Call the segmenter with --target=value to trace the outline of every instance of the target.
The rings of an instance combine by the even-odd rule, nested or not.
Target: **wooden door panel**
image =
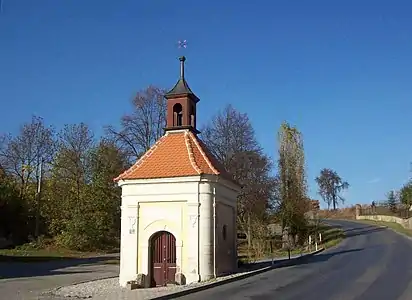
[[[167,283],[175,283],[176,266],[171,267],[170,265],[167,269]]]
[[[152,253],[152,268],[153,279],[155,283],[155,286],[164,286],[170,283],[175,283],[176,265],[176,242],[175,238],[171,233],[167,232],[161,232],[154,236],[151,243]]]

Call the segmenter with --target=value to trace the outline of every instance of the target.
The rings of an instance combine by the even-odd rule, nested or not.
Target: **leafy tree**
[[[3,169],[0,166],[0,237],[3,236],[11,240],[15,243],[20,243],[25,241],[29,233],[29,228],[26,223],[27,217],[27,207],[25,201],[19,195],[19,190],[11,177],[6,175]]]
[[[278,165],[279,187],[279,196],[280,206],[279,210],[282,222],[282,227],[287,230],[289,237],[289,244],[294,244],[296,235],[302,243],[305,236],[307,225],[305,215],[308,206],[307,185],[305,167],[305,159],[302,135],[298,129],[285,122],[282,124],[278,133],[279,153]]]
[[[106,128],[108,133],[115,142],[119,145],[122,150],[129,158],[129,162],[135,161],[151,147],[164,133],[164,128],[166,124],[166,101],[164,97],[165,91],[162,89],[151,85],[144,90],[138,92],[132,101],[133,109],[133,113],[124,115],[121,119],[121,125],[119,130],[112,126]]]
[[[387,197],[387,201],[386,201],[389,208],[392,212],[396,212],[397,208],[397,199],[396,194],[393,190],[389,192],[388,191]]]
[[[406,205],[411,206],[412,204],[412,181],[410,181],[403,185],[399,192],[399,199],[401,203]]]
[[[94,224],[95,230],[96,243],[101,249],[104,244],[115,245],[120,233],[120,218],[121,190],[112,180],[123,171],[126,166],[127,158],[114,143],[106,140],[101,140],[98,146],[93,150],[91,159],[91,173],[90,198],[93,203],[94,208],[90,217]]]
[[[91,182],[91,155],[95,144],[92,132],[86,124],[80,123],[81,124],[66,125],[59,134],[58,147],[58,151],[53,165],[51,183],[51,187],[53,193],[49,207],[53,214],[50,225],[50,229],[57,237],[58,242],[65,247],[83,250],[89,247],[92,242],[91,237],[88,231],[91,225],[89,212],[94,209],[93,204],[89,196],[89,188],[88,186]]]
[[[332,204],[334,211],[338,206],[339,202],[344,203],[344,198],[339,193],[349,188],[349,183],[345,181],[344,182],[337,172],[331,169],[324,168],[320,171],[320,175],[316,179],[319,189],[319,193],[328,206],[328,210]]]

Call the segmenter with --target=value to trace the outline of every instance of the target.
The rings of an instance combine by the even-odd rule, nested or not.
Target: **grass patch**
[[[412,237],[412,230],[404,228],[403,226],[397,223],[393,222],[389,222],[370,220],[356,220],[356,222],[357,222],[370,225],[379,226],[385,226],[397,232],[407,235],[407,236]]]
[[[288,251],[286,250],[278,250],[273,253],[273,257],[275,258],[280,257],[287,257],[288,255]],[[292,249],[290,252],[291,256],[298,255],[302,253],[303,254],[308,252],[307,250],[302,248],[303,249]]]
[[[325,231],[323,235],[322,247],[326,249],[333,247],[339,244],[345,237],[344,231],[340,228],[332,227]]]
[[[106,253],[108,252],[83,252],[64,249],[52,246],[53,245],[45,245],[44,248],[40,248],[36,243],[29,243],[22,245],[18,246],[12,249],[0,249],[0,262],[37,262],[57,260],[70,259],[77,259],[95,257]]]
[[[57,260],[70,259],[74,259],[94,257],[99,255],[102,253],[88,253],[72,251],[60,250],[56,249],[52,250],[41,249],[35,250],[25,250],[9,249],[4,250],[0,250],[0,261],[15,262],[37,262]]]
[[[102,262],[103,264],[118,265],[120,264],[120,259],[108,259],[110,260],[106,260]]]

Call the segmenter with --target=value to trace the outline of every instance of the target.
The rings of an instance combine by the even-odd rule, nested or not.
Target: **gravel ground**
[[[127,290],[120,288],[119,283],[119,277],[111,278],[106,279],[98,280],[77,284],[59,288],[53,291],[52,290],[52,294],[62,297],[67,297],[90,298],[99,295],[107,295],[113,293],[120,293]]]
[[[145,289],[129,290],[125,288],[121,288],[119,285],[119,277],[92,281],[64,287],[51,291],[49,295],[61,298],[92,299],[96,299],[100,300],[107,299],[132,299],[147,300],[152,298],[166,295],[184,290],[195,288],[195,287],[207,285],[217,281],[220,281],[250,273],[250,272],[246,272],[238,273],[218,278],[215,280],[207,282],[199,282],[190,284],[183,286],[174,286],[164,287]]]
[[[255,272],[259,270],[265,269],[270,267],[271,263],[271,259],[259,260],[253,264],[253,269],[245,270],[241,272],[217,278],[217,279],[206,282],[197,282],[182,286],[173,286],[144,289],[131,290],[119,287],[119,278],[117,277],[97,280],[71,285],[69,285],[52,290],[43,295],[48,297],[43,299],[68,299],[72,298],[79,299],[96,299],[100,300],[107,299],[133,299],[146,300],[190,289],[201,286],[205,286],[217,281],[223,281],[232,278]],[[287,259],[284,257],[275,259],[275,263],[280,262]],[[293,259],[301,255],[292,256]]]

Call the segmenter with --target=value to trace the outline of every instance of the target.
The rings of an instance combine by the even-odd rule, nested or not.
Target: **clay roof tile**
[[[144,154],[134,165],[114,179],[116,181],[123,180],[164,178],[177,177],[194,176],[203,174],[216,175],[220,175],[226,179],[233,181],[232,177],[227,173],[225,169],[211,153],[200,139],[193,133],[189,130],[181,130],[177,131],[169,131]]]

